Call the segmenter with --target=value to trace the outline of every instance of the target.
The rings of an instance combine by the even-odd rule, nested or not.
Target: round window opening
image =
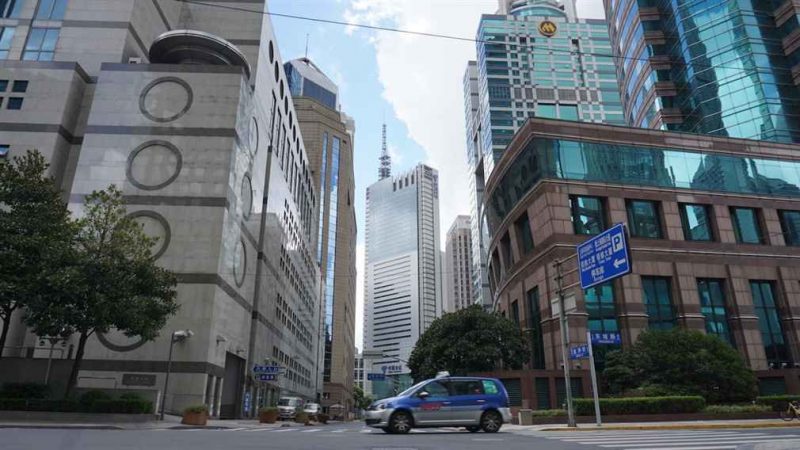
[[[188,83],[177,77],[163,77],[155,80],[149,83],[143,90],[139,100],[139,104],[140,110],[144,116],[153,121],[161,123],[174,121],[182,116],[191,108],[193,101],[193,94],[191,88]]]

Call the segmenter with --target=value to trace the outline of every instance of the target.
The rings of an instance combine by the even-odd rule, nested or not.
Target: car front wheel
[[[389,421],[389,428],[391,433],[400,434],[405,434],[409,432],[411,428],[412,422],[411,416],[407,412],[399,411],[394,413],[391,417]]]
[[[499,431],[502,425],[502,418],[497,411],[486,411],[481,418],[481,423],[480,427],[484,432],[489,433],[495,433]]]

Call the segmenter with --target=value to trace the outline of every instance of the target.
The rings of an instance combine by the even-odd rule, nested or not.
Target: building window
[[[520,251],[521,254],[526,254],[533,250],[534,246],[530,228],[530,223],[528,214],[526,211],[515,223],[516,232]]]
[[[7,109],[10,110],[20,110],[22,107],[23,102],[23,98],[21,97],[9,97],[7,103]]]
[[[800,211],[794,211],[782,210],[778,212],[781,224],[782,230],[786,245],[793,246],[800,246]]]
[[[767,359],[770,364],[779,365],[784,362],[789,362],[789,354],[782,328],[780,312],[776,302],[773,282],[769,281],[750,281],[750,287],[756,314],[757,316]]]
[[[12,92],[17,93],[25,93],[27,90],[29,82],[24,80],[18,80],[13,82],[12,88]]]
[[[584,196],[570,196],[570,205],[574,230],[575,234],[591,235],[601,233],[605,228],[605,221],[603,209],[603,202],[601,198]]]
[[[679,208],[685,239],[691,241],[712,241],[714,238],[711,222],[710,208],[706,205],[692,204],[681,204]]]
[[[45,20],[62,20],[64,16],[68,1],[69,0],[41,0],[36,14],[36,19]]]
[[[22,59],[29,61],[53,61],[56,44],[58,40],[60,30],[57,28],[32,28],[28,37]]]
[[[0,158],[4,158],[7,157],[10,151],[10,145],[2,144],[4,145],[0,145]]]
[[[0,80],[0,92],[5,92],[7,89],[9,82],[8,80]]]
[[[654,238],[659,239],[663,237],[657,202],[641,200],[627,200],[627,207],[628,223],[631,235],[634,237],[649,238]]]
[[[542,319],[541,315],[538,286],[527,291],[527,333],[530,338],[531,354],[531,368],[536,369],[545,369],[545,356],[543,340],[543,332],[541,324]]]
[[[24,0],[0,0],[0,18],[11,18],[18,17]]]
[[[727,318],[727,310],[725,300],[724,280],[714,279],[698,279],[697,282],[701,308],[701,312],[705,318],[706,333],[714,335],[734,346],[735,344],[728,325]]]
[[[738,243],[760,244],[764,244],[763,236],[759,222],[759,218],[756,209],[751,208],[733,207],[730,210],[735,235]]]
[[[9,52],[14,35],[15,29],[14,27],[0,27],[0,59],[8,59]]]
[[[519,301],[515,300],[511,302],[511,318],[518,327],[520,322],[519,311],[519,307],[518,302]]]
[[[656,277],[642,276],[641,280],[646,311],[649,317],[648,322],[649,328],[659,330],[666,330],[675,327],[675,317],[671,299],[670,279],[666,277]]]
[[[614,301],[614,294],[612,282],[608,282],[603,284],[592,287],[584,291],[584,296],[586,308],[588,316],[588,326],[590,331],[595,332],[619,332]]]
[[[503,258],[504,270],[508,271],[513,263],[513,258],[511,246],[510,241],[510,237],[507,232],[500,240],[501,252]]]

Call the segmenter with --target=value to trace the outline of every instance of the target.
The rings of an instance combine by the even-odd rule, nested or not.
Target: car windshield
[[[425,380],[412,386],[409,388],[398,394],[396,395],[399,396],[405,396],[409,395],[415,391],[415,390],[424,385],[429,381]]]
[[[279,400],[278,405],[281,406],[297,406],[298,404],[298,399],[293,399],[283,398]]]

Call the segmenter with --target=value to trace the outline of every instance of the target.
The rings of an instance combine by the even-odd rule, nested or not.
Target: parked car
[[[278,402],[279,416],[281,420],[291,419],[295,418],[297,408],[303,408],[304,404],[304,400],[299,397],[281,397]]]
[[[317,421],[318,415],[321,411],[321,407],[318,403],[314,403],[308,402],[302,410],[307,413],[310,419]]]
[[[449,426],[447,427],[462,426],[471,432],[483,431],[489,433],[494,433],[500,430],[502,424],[511,422],[511,415],[507,391],[500,380],[491,378],[443,376],[421,382],[404,391],[397,396],[376,401],[365,411],[365,421],[368,426],[379,428],[388,433],[406,434],[413,428]]]

